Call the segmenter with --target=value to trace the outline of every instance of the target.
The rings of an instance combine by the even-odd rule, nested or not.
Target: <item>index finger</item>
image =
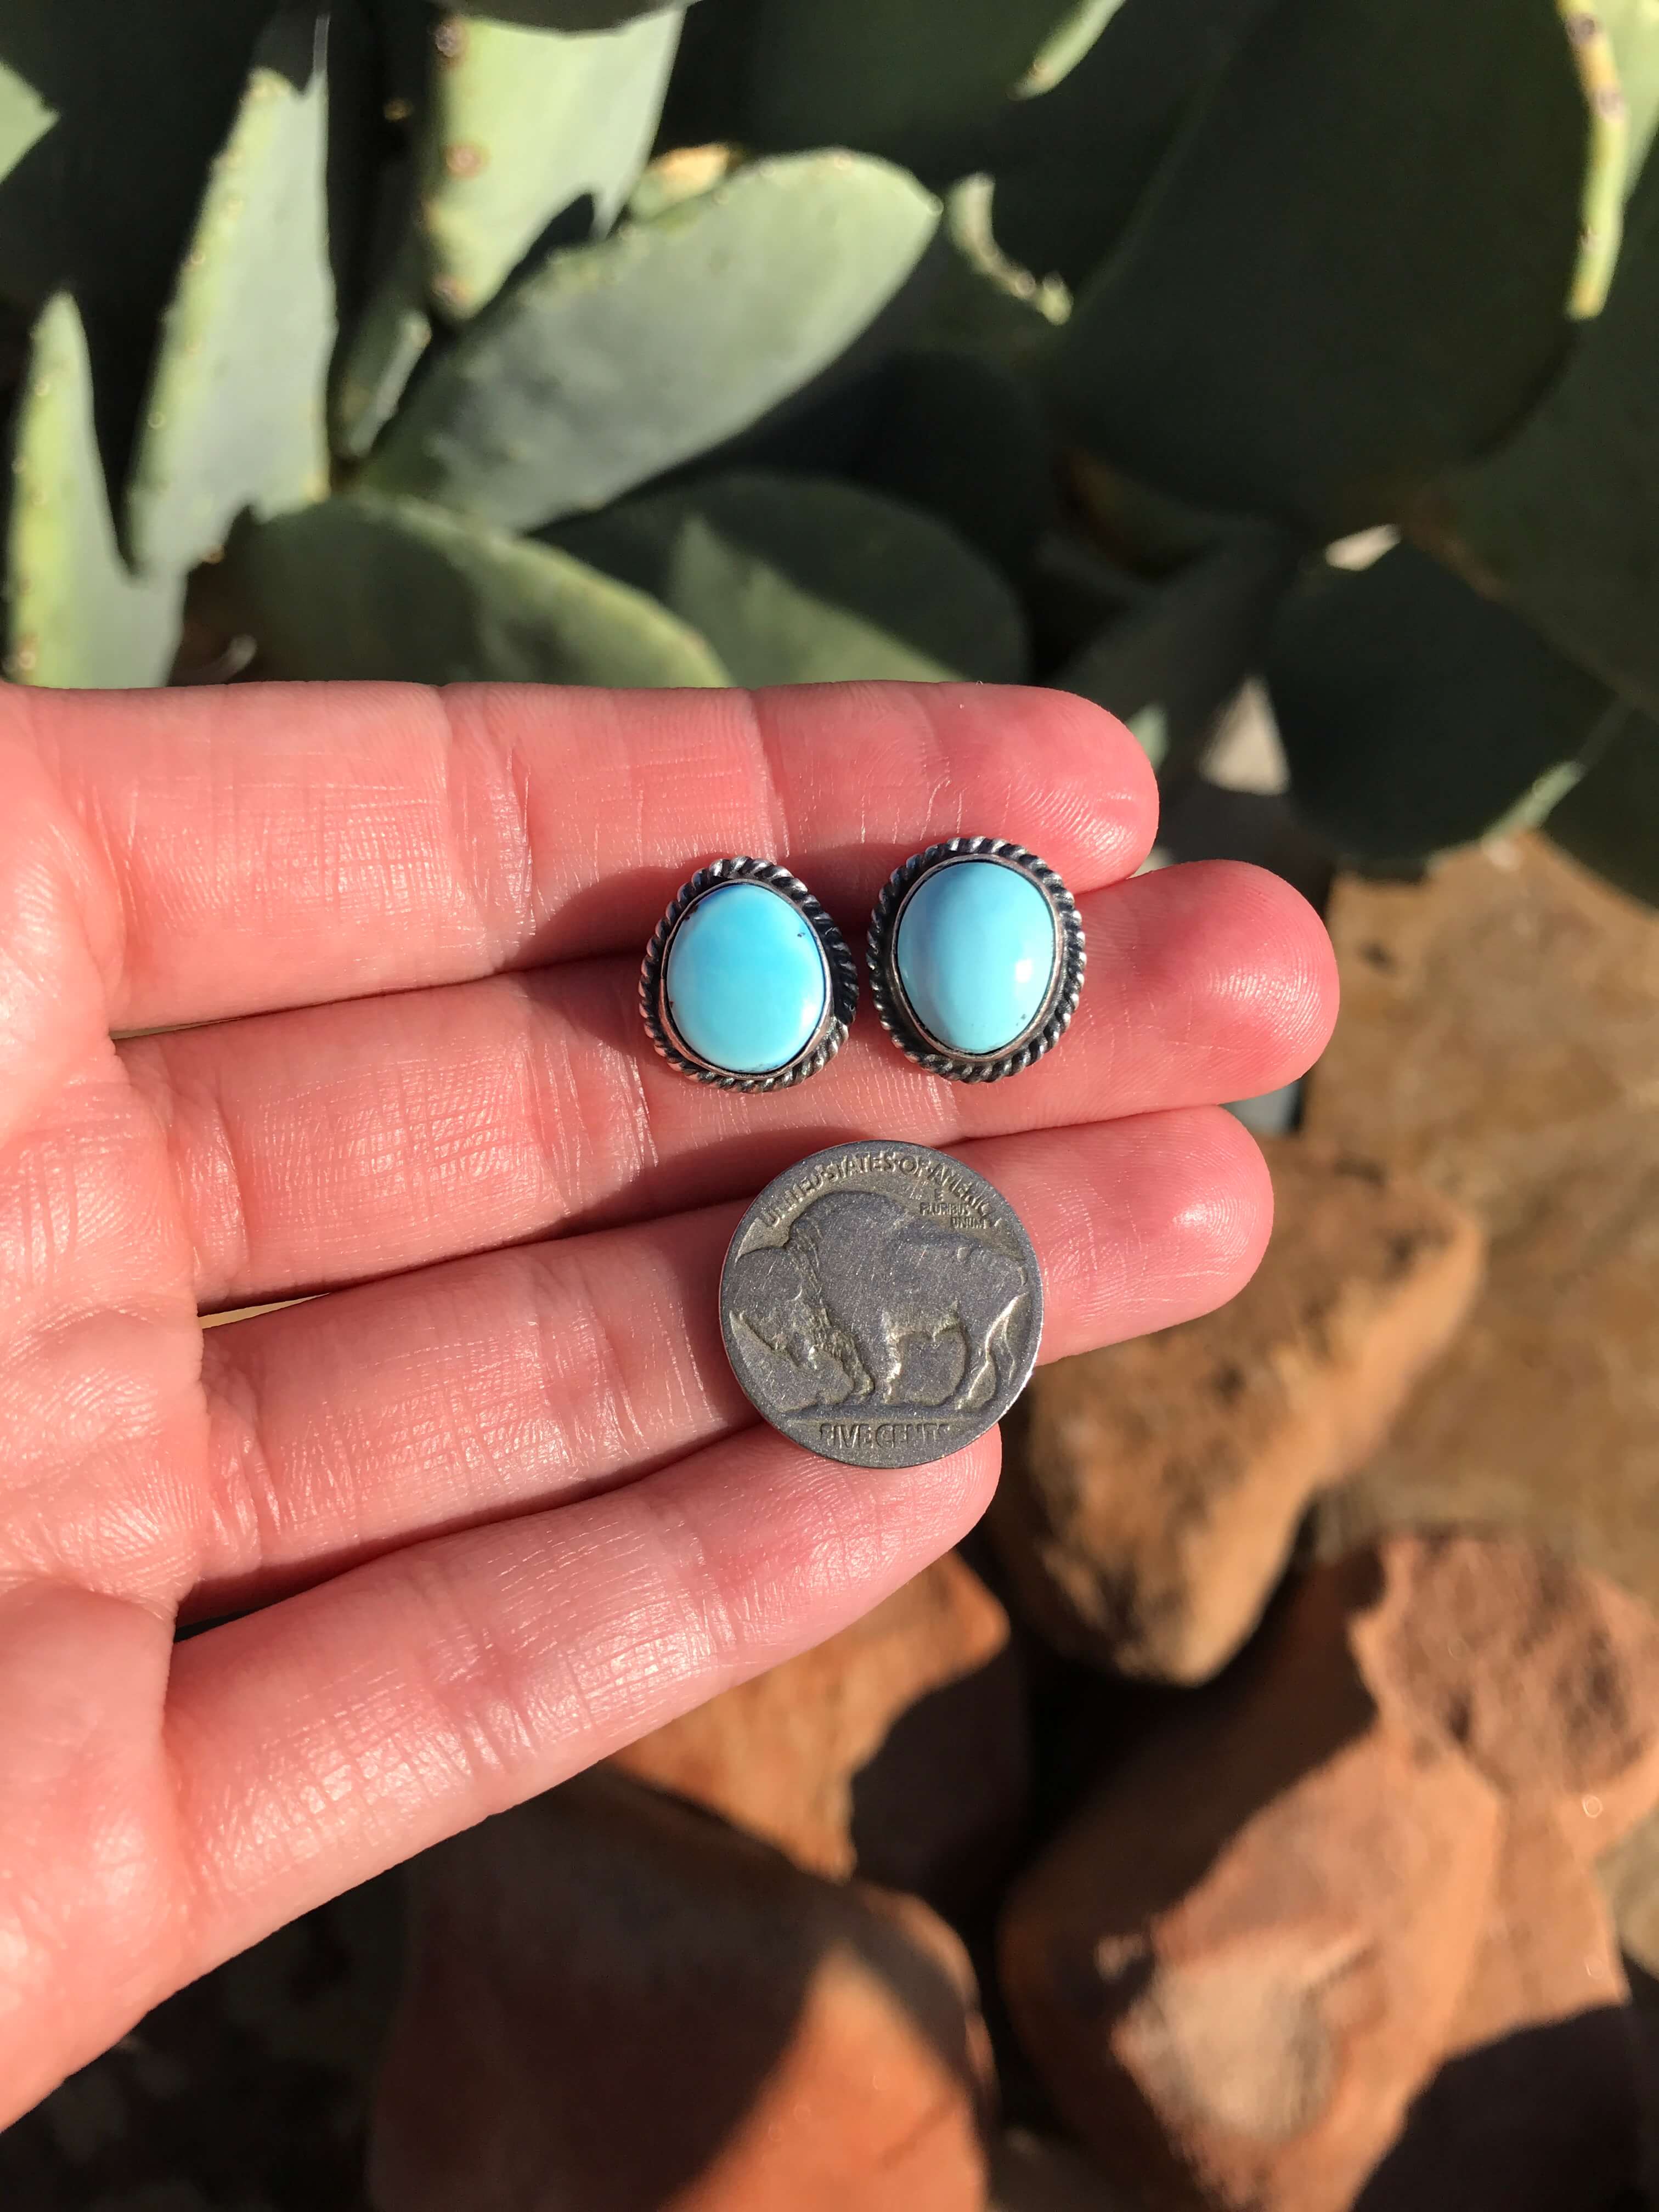
[[[959,832],[1008,836],[1039,852],[1079,891],[1131,873],[1151,846],[1156,790],[1140,749],[1113,719],[1070,694],[967,685],[836,685],[748,693],[339,684],[109,694],[9,690],[5,708],[55,776],[105,880],[116,954],[111,1020],[123,1029],[168,1024],[434,984],[641,945],[677,886],[708,859],[744,852],[784,861],[850,920],[909,851]]]

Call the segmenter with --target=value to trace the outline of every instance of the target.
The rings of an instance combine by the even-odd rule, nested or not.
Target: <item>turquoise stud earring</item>
[[[990,837],[957,837],[915,854],[896,871],[880,896],[869,927],[868,957],[873,1000],[883,1025],[908,1056],[929,1072],[959,1081],[988,1082],[1019,1073],[1052,1048],[1066,1030],[1081,994],[1085,959],[1084,933],[1074,900],[1056,872],[1024,847]]]
[[[792,1085],[818,1073],[843,1042],[857,1006],[857,971],[844,939],[820,903],[799,880],[775,862],[735,856],[702,868],[679,890],[651,938],[641,974],[639,994],[645,1023],[658,1052],[675,1068],[697,1080],[730,1090],[762,1092]]]

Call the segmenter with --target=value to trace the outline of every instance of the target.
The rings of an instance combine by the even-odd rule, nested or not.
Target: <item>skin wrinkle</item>
[[[141,2013],[158,1980],[181,1981],[189,1973],[185,1904],[190,1888],[163,1763],[144,1775],[142,1762],[159,1751],[161,1702],[172,1623],[128,1601],[33,1580],[0,1591],[0,1677],[9,1732],[0,1759],[17,1778],[32,1768],[31,1787],[7,1796],[50,1830],[58,1812],[78,1796],[123,1805],[118,1815],[102,1811],[105,1834],[112,1817],[130,1833],[149,1818],[150,1874],[149,1906],[131,1922],[142,1939],[125,1952],[100,1950],[100,1987],[107,2001]],[[24,1829],[16,1818],[0,1829],[0,1881],[13,1931],[9,1940],[0,1922],[0,1963],[9,1963],[7,1985],[27,1992],[33,1948],[41,1960],[36,1985],[47,1996],[65,1984],[62,1967],[93,1925],[115,1931],[100,1872],[96,1811],[74,1829],[82,1880],[52,1905],[42,1900],[33,1944],[17,1918],[23,1899],[37,1884],[27,1875]],[[60,1656],[95,1644],[103,1635],[123,1663],[108,1692],[82,1688],[73,1667],[54,1664]],[[59,2043],[72,2063],[91,2057],[98,2047],[70,1997]],[[37,1856],[43,1873],[58,1865],[62,1834]],[[131,1846],[119,1854],[120,1890],[131,1899]],[[37,2020],[24,2046],[32,2055],[43,2039],[44,2021]],[[88,1836],[94,1839],[89,1867],[82,1852]],[[118,1786],[131,1773],[137,1784],[128,1793]]]
[[[641,1175],[647,1181],[659,1173],[663,1164],[662,1156],[656,1140],[646,1084],[645,1062],[642,1057],[627,1057],[622,1061],[631,1097],[632,1111],[621,1124],[629,1130]]]
[[[425,1469],[436,1463],[448,1467],[451,1477],[439,1502],[442,1516],[455,1526],[476,1520],[489,1509],[480,1501],[509,1502],[512,1470],[534,1466],[541,1474],[549,1503],[558,1492],[560,1473],[574,1464],[544,1354],[548,1317],[538,1304],[512,1316],[512,1326],[489,1336],[488,1299],[472,1297],[434,1303],[431,1313],[431,1354],[425,1364],[431,1407],[429,1419],[413,1427],[389,1472],[398,1488],[420,1486]],[[379,1533],[363,1510],[368,1501],[360,1498],[356,1516],[358,1541],[373,1546]],[[472,1328],[454,1326],[454,1309],[465,1302],[478,1309],[479,1321]],[[527,1367],[536,1381],[534,1393],[527,1395],[522,1377]],[[370,1438],[383,1443],[383,1431],[371,1425]],[[361,1449],[347,1464],[362,1462]],[[514,1409],[504,1421],[499,1409]]]
[[[633,1299],[613,1304],[596,1294],[580,1251],[576,1251],[567,1311],[574,1314],[586,1364],[594,1381],[585,1392],[579,1384],[574,1396],[587,1415],[588,1450],[605,1456],[612,1466],[644,1462],[654,1443],[635,1409],[633,1376],[638,1357],[629,1343],[653,1340],[650,1323],[663,1317],[641,1310]]]
[[[621,1343],[578,1286],[560,1282],[556,1297],[532,1303],[531,1316],[536,1370],[548,1440],[547,1472],[574,1478],[589,1455],[614,1466],[625,1462],[623,1421],[611,1407],[611,1394],[622,1395],[625,1369]],[[597,1412],[598,1437],[589,1437],[586,1451],[573,1433],[568,1415],[562,1420],[559,1409],[562,1398],[580,1409],[578,1420],[589,1424]]]
[[[494,1647],[457,1601],[451,1570],[436,1546],[421,1544],[375,1563],[370,1613],[409,1625],[395,1641],[372,1633],[362,1640],[349,1667],[340,1667],[337,1633],[295,1656],[282,1701],[283,1713],[307,1716],[302,1727],[289,1718],[267,1747],[258,1798],[241,1807],[209,1794],[189,1809],[203,1834],[222,1833],[216,1884],[224,1899],[257,1883],[260,1867],[279,1880],[293,1862],[327,1858],[337,1840],[331,1824],[347,1806],[370,1838],[394,1838],[400,1825],[493,1778],[494,1763],[480,1766],[470,1736],[465,1699],[480,1685],[488,1703],[500,1694],[484,1680]],[[295,1853],[292,1825],[295,1816],[313,1843]]]
[[[254,1375],[238,1366],[215,1334],[204,1334],[202,1383],[208,1416],[208,1480],[204,1486],[197,1542],[196,1583],[211,1577],[217,1559],[270,1556],[274,1520],[281,1510],[272,1474],[273,1462],[263,1434],[263,1398]]]
[[[422,1656],[420,1674],[431,1707],[440,1717],[437,1739],[449,1747],[455,1774],[472,1795],[503,1802],[507,1777],[532,1756],[540,1735],[520,1705],[515,1679],[521,1663],[501,1650],[486,1623],[461,1606],[441,1558],[428,1547],[418,1547],[409,1556],[403,1590],[430,1620],[430,1632],[416,1639]],[[514,1568],[508,1564],[498,1586],[499,1601],[510,1618],[515,1612]]]
[[[518,1018],[514,1025],[512,1071],[535,1172],[532,1210],[535,1218],[550,1218],[556,1213],[562,1193],[569,1188],[571,1179],[564,1152],[562,1123],[556,1102],[574,1091],[574,1077],[568,1043],[562,1040],[556,1048],[550,1044],[544,1024],[539,1024],[533,990],[520,980],[514,988]],[[556,1068],[550,1070],[544,1063],[556,1059]]]
[[[443,732],[443,757],[451,852],[457,876],[469,889],[479,933],[480,959],[487,969],[499,968],[538,934],[544,918],[538,897],[537,846],[530,802],[530,778],[520,746],[512,735],[502,738],[491,726],[491,694],[472,687],[446,687],[432,695]],[[483,785],[482,802],[478,802],[474,783]]]
[[[183,1199],[182,1215],[191,1224],[198,1258],[198,1275],[234,1279],[248,1272],[252,1253],[252,1204],[246,1165],[240,1158],[224,1103],[222,1073],[210,1063],[192,1102],[203,1120],[198,1129],[194,1114],[181,1116],[176,1109],[179,1101],[172,1097],[163,1115],[158,1101],[169,1086],[152,1080],[147,1092],[161,1123],[175,1186]],[[212,1235],[212,1255],[201,1249],[204,1232]],[[181,1130],[189,1130],[188,1148],[178,1141]]]
[[[567,1026],[556,1022],[550,1029],[558,1066],[558,1080],[549,1084],[538,1124],[555,1127],[559,1171],[550,1191],[556,1201],[538,1224],[556,1231],[577,1228],[591,1211],[590,1190],[596,1168],[605,1188],[621,1188],[660,1170],[663,1163],[653,1126],[647,1070],[654,1067],[641,1041],[629,1037],[633,1049],[611,1048],[608,1039],[594,1039],[582,1005]]]
[[[751,693],[739,692],[732,695],[742,731],[751,753],[770,819],[766,849],[756,857],[779,860],[798,849],[781,740],[771,708],[776,695],[769,695],[765,705]]]
[[[82,810],[52,809],[47,823],[55,846],[68,860],[69,908],[79,927],[78,945],[88,954],[110,999],[114,997],[125,969],[133,920],[128,897],[130,887],[117,867],[110,841]],[[9,793],[34,781],[36,770],[43,770],[55,796],[64,791],[63,750],[56,732],[64,726],[33,686],[0,686],[0,722],[11,714],[21,725],[27,741],[21,748],[9,741],[5,747],[5,782]],[[39,810],[30,807],[32,828]]]

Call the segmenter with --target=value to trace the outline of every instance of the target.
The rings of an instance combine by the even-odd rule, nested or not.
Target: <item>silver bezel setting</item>
[[[1058,874],[1029,849],[1004,839],[960,836],[930,847],[905,861],[890,878],[873,910],[868,935],[867,958],[873,1003],[884,1030],[911,1060],[929,1073],[959,1082],[989,1082],[1022,1073],[1054,1048],[1066,1031],[1081,996],[1086,958],[1084,932],[1074,899]],[[1042,1005],[1026,1030],[995,1054],[975,1056],[953,1050],[925,1030],[903,990],[896,956],[898,929],[907,902],[921,881],[939,869],[968,860],[993,860],[1022,873],[1042,891],[1055,921],[1056,951],[1054,975]]]
[[[821,903],[799,879],[776,862],[736,855],[714,862],[701,869],[678,890],[653,933],[646,952],[639,988],[641,1014],[655,1049],[673,1068],[698,1081],[729,1091],[761,1094],[792,1086],[819,1073],[843,1044],[856,1010],[858,988],[856,965],[844,938]],[[825,957],[829,982],[823,1017],[802,1052],[780,1069],[762,1074],[746,1074],[719,1067],[696,1054],[673,1028],[664,989],[666,963],[675,933],[695,905],[711,891],[726,884],[756,882],[787,898],[811,927]]]

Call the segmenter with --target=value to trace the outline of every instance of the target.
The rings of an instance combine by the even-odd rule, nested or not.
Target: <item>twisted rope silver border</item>
[[[705,866],[679,889],[654,931],[646,951],[638,993],[643,1020],[657,1053],[678,1071],[698,1081],[728,1091],[760,1094],[793,1086],[819,1073],[842,1045],[857,1008],[858,988],[857,966],[843,936],[822,904],[799,878],[775,862],[735,855]],[[696,902],[719,884],[755,881],[787,898],[813,929],[825,956],[830,981],[824,1018],[803,1053],[784,1067],[766,1075],[746,1075],[716,1067],[691,1054],[670,1027],[664,1006],[663,979],[669,945],[678,924]]]
[[[990,1082],[1021,1073],[1054,1048],[1067,1029],[1081,997],[1086,960],[1084,931],[1074,898],[1057,873],[1030,850],[1008,841],[984,836],[959,836],[930,847],[905,861],[890,878],[873,910],[867,940],[867,961],[873,1005],[885,1030],[912,1061],[930,1073],[962,1082]],[[938,867],[965,858],[988,858],[1015,867],[1039,886],[1056,915],[1060,940],[1054,981],[1042,1010],[1021,1040],[1002,1054],[982,1058],[948,1052],[920,1027],[904,996],[892,952],[896,919],[906,896],[921,878]]]

